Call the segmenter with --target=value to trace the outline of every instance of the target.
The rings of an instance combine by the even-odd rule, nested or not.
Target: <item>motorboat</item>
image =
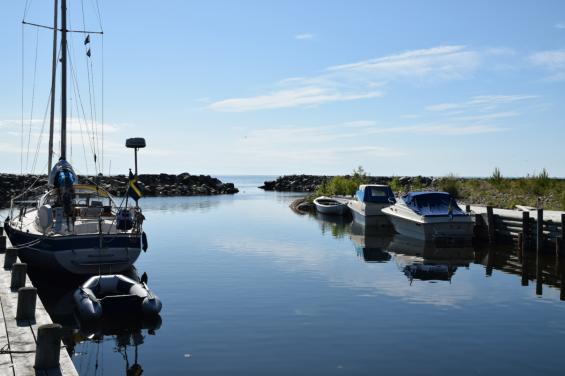
[[[377,227],[390,227],[391,224],[381,210],[397,202],[389,185],[367,184],[358,186],[359,190],[355,193],[355,199],[349,201],[348,206],[352,213],[355,221],[361,225]]]
[[[157,315],[160,311],[162,307],[162,303],[154,293],[150,291],[145,282],[142,281],[138,282],[123,275],[113,274],[115,275],[106,275],[94,276],[89,279],[75,291],[73,297],[75,302],[78,315],[81,320],[96,320],[101,318],[104,314],[109,315],[118,313],[121,314],[130,314],[138,316],[150,316]]]
[[[410,192],[402,197],[398,202],[391,206],[382,210],[388,217],[393,224],[395,229],[399,234],[418,239],[428,241],[441,238],[470,238],[473,236],[474,224],[472,217],[461,209],[457,204],[455,199],[448,192]]]
[[[349,200],[345,198],[333,197],[321,196],[313,200],[316,207],[317,212],[324,214],[337,215],[342,215],[346,214],[349,210],[348,205]]]

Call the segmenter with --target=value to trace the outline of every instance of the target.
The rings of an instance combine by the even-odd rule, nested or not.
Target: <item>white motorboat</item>
[[[352,213],[355,222],[366,226],[379,227],[390,227],[391,225],[387,218],[381,210],[397,202],[391,189],[388,185],[367,184],[365,185],[360,185],[359,189],[356,193],[355,200],[350,200],[348,206]]]
[[[349,200],[345,198],[333,197],[321,196],[313,200],[316,207],[317,212],[324,214],[342,215],[346,214],[349,210],[348,205]]]
[[[35,182],[11,202],[10,216],[4,221],[4,227],[13,246],[18,249],[20,258],[32,268],[66,271],[77,274],[95,274],[107,272],[118,272],[131,267],[147,244],[146,237],[142,227],[144,217],[137,203],[142,194],[137,184],[137,150],[146,146],[144,138],[131,138],[126,141],[126,147],[135,149],[135,175],[130,171],[130,182],[121,205],[116,205],[108,192],[94,181],[89,185],[78,184],[78,179],[73,168],[67,159],[67,65],[68,61],[67,34],[67,0],[61,0],[60,12],[55,6],[55,20],[52,29],[54,34],[50,100],[51,108],[47,171],[49,176],[47,186],[35,186]],[[56,72],[59,61],[61,82],[60,148],[59,160],[51,169],[54,153],[54,133]],[[100,34],[103,32],[85,32],[87,36],[83,44],[88,48],[85,59],[91,59],[90,33]],[[96,134],[92,134],[92,145],[93,158],[96,166],[98,149],[93,146],[99,142]],[[60,46],[57,46],[57,31],[61,31]],[[103,168],[97,167],[97,175]],[[60,26],[57,20],[61,16]],[[28,25],[35,24],[23,22]]]
[[[456,201],[449,193],[443,192],[410,192],[404,196],[395,204],[382,210],[388,217],[393,224],[395,229],[399,234],[418,239],[428,241],[440,238],[470,238],[473,236],[474,224],[472,217],[466,213],[457,205]]]

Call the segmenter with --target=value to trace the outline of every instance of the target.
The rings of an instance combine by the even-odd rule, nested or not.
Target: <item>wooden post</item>
[[[17,261],[17,250],[18,249],[10,248],[6,250],[4,262],[4,269],[9,270],[11,269],[13,264]]]
[[[61,345],[62,330],[62,326],[58,324],[48,324],[39,326],[38,331],[37,344],[35,360],[35,369],[47,369],[59,367],[59,361]]]
[[[37,289],[34,287],[27,286],[29,287],[22,287],[18,289],[18,296],[17,311],[16,320],[34,320],[35,318],[36,301],[37,295]]]
[[[561,239],[564,240],[565,240],[565,214],[562,214],[561,217]]]
[[[563,254],[563,242],[562,238],[558,238],[560,237],[556,238],[556,255],[555,255],[558,259],[562,258]]]
[[[537,219],[536,223],[537,227],[536,235],[537,239],[536,246],[536,250],[538,254],[542,252],[543,250],[543,238],[544,240],[543,233],[543,209],[539,208],[541,209],[537,209]]]
[[[489,241],[490,243],[494,242],[495,238],[495,228],[494,220],[493,207],[492,206],[488,206],[486,207],[487,211],[487,219],[488,233]]]
[[[14,263],[12,266],[11,279],[11,283],[10,287],[13,289],[18,289],[25,286],[26,277],[27,269],[27,264],[25,263]]]
[[[4,229],[0,224],[0,236],[3,236],[3,233]]]
[[[5,236],[0,234],[0,253],[2,253],[6,251],[6,238]]]
[[[520,262],[522,261],[523,253],[523,236],[524,236],[523,232],[520,232],[518,235],[517,254],[518,258]]]
[[[471,206],[470,204],[466,204],[465,209],[466,213],[470,213],[471,211]]]
[[[529,212],[525,211],[522,214],[522,234],[523,232],[522,241],[522,248],[523,254],[527,253],[529,250],[529,241],[531,236],[530,227],[530,223]]]

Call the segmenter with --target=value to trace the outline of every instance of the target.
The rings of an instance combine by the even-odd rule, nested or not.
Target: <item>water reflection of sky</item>
[[[507,373],[519,374],[554,373],[565,364],[559,351],[565,328],[565,302],[559,301],[559,288],[544,286],[542,297],[536,295],[531,273],[528,287],[522,287],[519,271],[507,267],[508,256],[497,256],[492,276],[486,276],[486,255],[481,254],[465,262],[456,259],[457,267],[450,280],[427,281],[415,279],[411,283],[402,269],[408,263],[424,263],[423,259],[414,253],[402,255],[394,237],[366,236],[346,221],[323,221],[314,216],[299,216],[287,207],[297,194],[280,194],[254,189],[257,184],[248,181],[244,193],[233,196],[142,199],[150,248],[137,262],[139,273],[148,272],[150,286],[163,300],[162,325],[152,336],[144,332],[144,343],[138,348],[140,361],[146,374],[377,374],[484,374]],[[104,353],[102,363],[106,374],[123,373],[123,358],[116,350],[115,340],[95,345],[87,342],[78,345],[75,365],[82,361],[84,374],[95,373],[93,366],[97,354]],[[386,262],[369,262],[379,248],[391,256]]]

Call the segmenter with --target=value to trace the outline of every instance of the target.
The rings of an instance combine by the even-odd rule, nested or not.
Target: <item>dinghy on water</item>
[[[342,215],[346,214],[349,210],[348,205],[349,199],[333,197],[321,196],[313,200],[318,212],[324,214]]]
[[[136,314],[140,316],[148,316],[157,315],[160,311],[162,307],[162,303],[156,295],[150,291],[145,282],[137,282],[132,279],[122,275],[104,275],[91,277],[81,286],[77,290],[73,296],[80,319],[85,320],[95,320],[100,319],[103,315],[116,313],[127,314]]]

